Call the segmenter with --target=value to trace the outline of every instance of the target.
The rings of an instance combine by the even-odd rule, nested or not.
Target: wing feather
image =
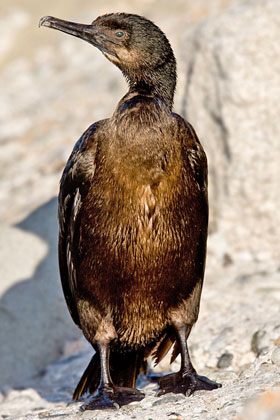
[[[69,158],[61,178],[60,185],[58,213],[59,223],[59,244],[58,248],[59,254],[59,264],[61,281],[64,294],[69,311],[75,323],[80,326],[79,316],[76,305],[76,296],[77,279],[75,263],[75,256],[78,252],[79,244],[79,238],[80,216],[82,209],[83,199],[87,194],[93,178],[95,170],[95,159],[97,147],[97,131],[105,120],[92,124],[81,137],[76,144]]]
[[[197,194],[200,194],[203,210],[201,213],[202,220],[201,227],[201,260],[205,261],[206,249],[208,218],[208,202],[207,179],[208,172],[207,169],[207,158],[202,146],[200,143],[195,131],[192,126],[177,114],[173,114],[177,126],[179,131],[179,137],[181,140],[183,161],[192,171],[197,187]],[[170,364],[176,359],[180,352],[180,347],[176,335],[172,329],[168,329],[165,334],[152,352],[152,357],[157,365],[162,359],[163,359],[174,343]],[[201,274],[203,275],[204,267]]]

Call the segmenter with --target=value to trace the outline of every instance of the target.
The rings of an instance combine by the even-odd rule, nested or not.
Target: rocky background
[[[73,419],[168,419],[172,420],[201,419],[280,419],[280,194],[280,124],[279,120],[280,76],[280,0],[181,0],[167,1],[143,0],[89,1],[67,0],[42,2],[34,0],[2,0],[0,6],[0,151],[0,274],[0,419],[34,419],[59,417]],[[174,109],[193,124],[208,154],[211,219],[206,277],[199,320],[190,337],[190,348],[194,364],[199,372],[221,382],[223,387],[210,393],[200,392],[189,398],[171,394],[157,398],[155,385],[142,378],[139,383],[147,395],[143,402],[131,404],[116,412],[79,412],[80,403],[70,404],[72,391],[91,356],[91,350],[69,317],[59,285],[56,244],[57,239],[56,198],[60,174],[75,141],[92,122],[110,115],[126,88],[120,72],[88,44],[54,31],[37,27],[40,16],[49,15],[88,23],[98,15],[114,11],[124,11],[142,14],[156,22],[165,32],[172,43],[178,63],[178,85]],[[156,371],[177,369],[179,361],[170,367],[167,359]]]

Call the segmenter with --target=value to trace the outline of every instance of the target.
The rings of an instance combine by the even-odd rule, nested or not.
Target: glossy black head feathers
[[[40,25],[50,27],[80,38],[88,42],[102,51],[105,56],[112,62],[120,68],[128,82],[131,90],[136,90],[142,92],[149,93],[158,97],[171,109],[173,100],[176,83],[176,63],[172,49],[168,40],[165,35],[156,25],[146,18],[134,14],[118,13],[113,13],[101,16],[88,25],[70,22],[48,16],[45,17],[40,20]]]

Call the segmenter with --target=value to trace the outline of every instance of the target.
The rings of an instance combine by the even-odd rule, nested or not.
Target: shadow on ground
[[[42,373],[47,365],[61,354],[65,341],[80,337],[80,332],[70,318],[64,299],[59,279],[57,255],[57,235],[58,231],[57,214],[57,198],[53,198],[33,212],[15,227],[9,228],[4,232],[12,238],[14,253],[9,256],[9,261],[3,261],[3,265],[10,271],[4,270],[4,276],[9,277],[9,283],[6,282],[6,289],[0,300],[0,344],[0,369],[1,373],[0,388],[4,390],[10,387],[23,386],[27,379]],[[33,273],[29,278],[22,278],[20,273],[25,271],[27,264],[32,264],[34,268]],[[1,248],[5,249],[5,242],[8,238],[2,238],[3,243]]]

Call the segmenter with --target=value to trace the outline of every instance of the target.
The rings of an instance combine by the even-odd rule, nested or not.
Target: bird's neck
[[[168,109],[172,110],[175,87],[176,87],[176,69],[173,63],[164,63],[166,64],[155,69],[146,69],[140,72],[132,74],[127,74],[124,72],[125,77],[128,79],[129,87],[129,92],[138,92],[142,94],[146,94],[154,96],[164,102]]]

